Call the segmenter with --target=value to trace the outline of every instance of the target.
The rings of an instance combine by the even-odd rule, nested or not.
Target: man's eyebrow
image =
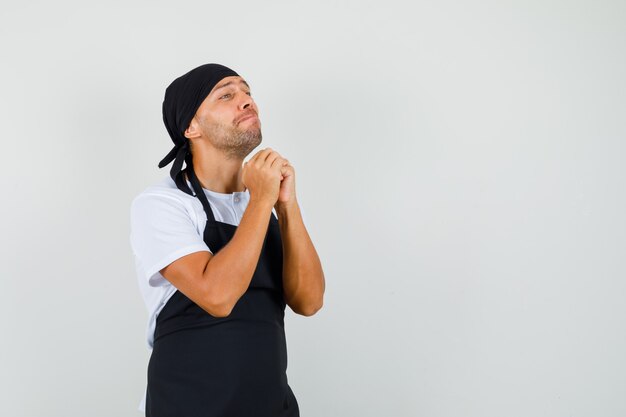
[[[215,89],[214,92],[218,90],[233,84],[233,81],[228,81],[228,82]],[[245,84],[248,88],[249,89],[251,88],[245,80],[242,80],[239,82]]]

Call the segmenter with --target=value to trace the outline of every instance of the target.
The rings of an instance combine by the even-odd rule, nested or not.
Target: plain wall
[[[287,311],[288,376],[304,417],[387,416],[469,417],[626,416],[626,222],[626,167],[626,3],[618,1],[387,1],[97,2],[5,2],[0,13],[0,118],[2,125],[1,279],[0,412],[3,416],[140,416],[137,407],[145,388],[148,351],[145,342],[146,311],[138,290],[129,238],[129,210],[132,197],[170,172],[156,165],[172,146],[160,116],[164,89],[176,77],[201,64],[215,61],[236,69],[249,83],[260,110],[265,146],[275,148],[295,166],[298,197],[324,268],[327,285],[324,309],[309,319]]]

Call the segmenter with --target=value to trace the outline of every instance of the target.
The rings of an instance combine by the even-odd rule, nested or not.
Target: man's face
[[[261,125],[258,115],[258,109],[251,95],[250,88],[243,78],[238,76],[230,76],[222,79],[212,90],[197,110],[192,124],[196,123],[196,127],[201,135],[209,140],[213,146],[223,151],[229,158],[234,157],[242,159],[262,142]]]

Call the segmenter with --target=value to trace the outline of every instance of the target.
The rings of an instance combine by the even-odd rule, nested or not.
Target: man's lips
[[[258,116],[254,113],[249,113],[242,116],[242,117],[238,119],[237,124],[241,123],[243,121],[253,117],[255,118]]]

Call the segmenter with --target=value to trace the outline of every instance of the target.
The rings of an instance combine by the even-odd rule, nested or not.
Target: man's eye
[[[247,92],[246,94],[250,96],[252,96],[251,92]]]
[[[220,97],[221,98],[223,98],[231,95],[230,94],[229,92],[228,94],[226,94]]]

